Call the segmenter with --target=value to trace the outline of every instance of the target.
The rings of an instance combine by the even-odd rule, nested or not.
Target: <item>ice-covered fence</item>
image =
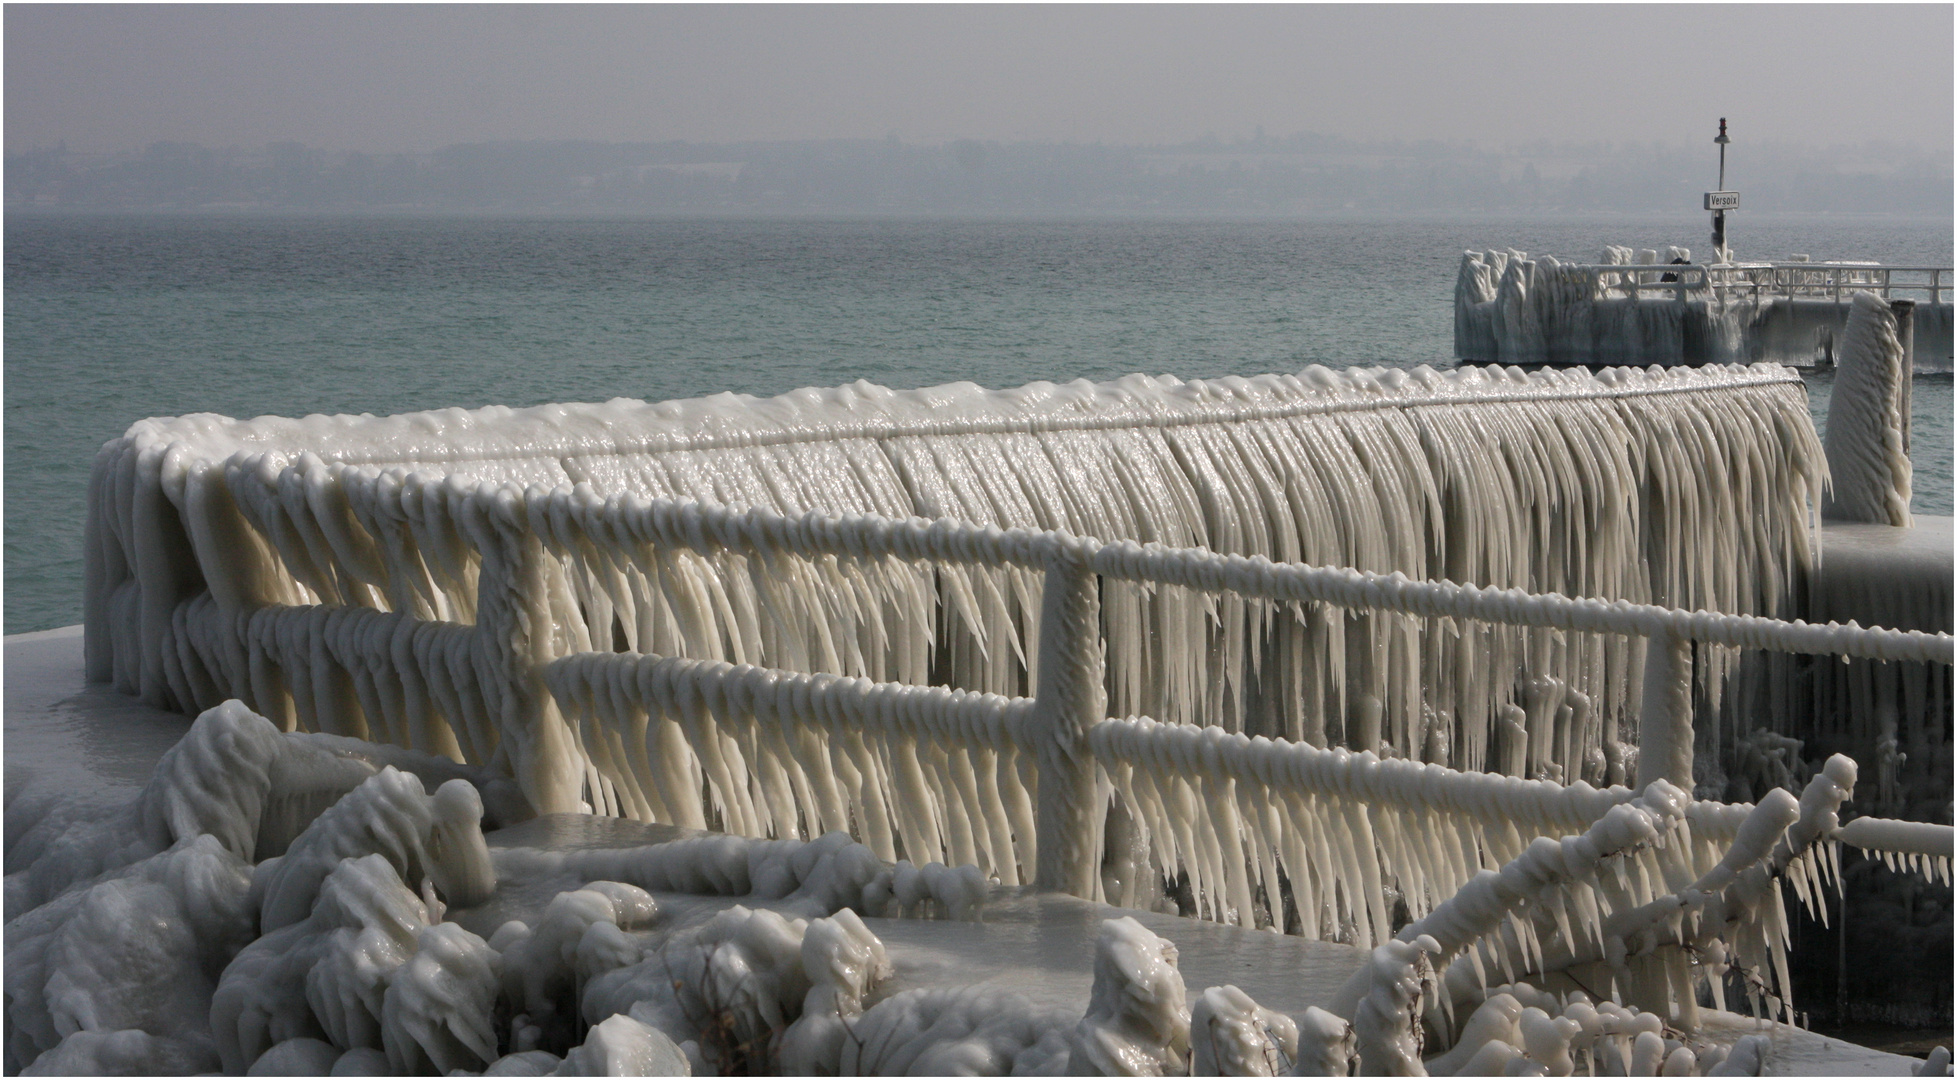
[[[683,771],[635,779],[633,762],[658,760],[670,771],[691,746],[733,829],[857,826],[890,858],[892,834],[901,834],[908,854],[943,852],[1016,882],[1016,867],[1043,867],[1048,883],[1097,896],[1102,831],[1092,811],[1101,802],[1078,762],[1087,749],[1149,831],[1155,862],[1117,875],[1128,882],[1159,867],[1187,870],[1206,914],[1255,920],[1246,866],[1267,868],[1258,885],[1270,906],[1277,894],[1274,854],[1293,867],[1313,866],[1326,896],[1377,898],[1382,873],[1419,883],[1409,895],[1416,913],[1483,867],[1480,861],[1427,866],[1417,857],[1375,858],[1374,833],[1405,836],[1415,814],[1432,830],[1464,829],[1449,851],[1485,854],[1497,865],[1533,837],[1577,833],[1630,792],[1466,773],[1186,726],[1099,719],[1100,622],[1066,615],[1082,575],[1431,616],[1796,652],[1949,662],[1949,636],[1791,623],[1488,590],[1179,550],[915,521],[784,516],[686,505],[609,500],[562,491],[534,496],[547,506],[533,512],[561,523],[606,521],[614,535],[651,548],[912,560],[1047,568],[1062,578],[1046,595],[1060,622],[1041,628],[1042,670],[1088,671],[1087,681],[1061,680],[1047,702],[627,654],[577,656],[553,664],[547,678],[568,713],[584,718],[587,744],[603,744],[606,775],[634,795],[642,782],[689,802],[701,784]],[[1690,705],[1676,684],[1649,693],[1641,740],[1652,748],[1641,772],[1690,780]],[[1703,804],[1708,837],[1723,833],[1713,804]],[[1038,828],[1027,829],[1026,804],[1042,795]],[[1360,912],[1362,940],[1385,919]],[[1302,857],[1307,842],[1342,859]],[[1293,889],[1311,888],[1301,871],[1290,877]]]
[[[1667,262],[1690,255],[1675,247],[1668,254],[1611,247],[1598,263],[1576,263],[1514,251],[1464,252],[1455,287],[1455,355],[1478,362],[1576,364],[1729,363],[1761,360],[1803,364],[1832,359],[1854,295],[1867,292],[1886,300],[1913,300],[1915,371],[1949,372],[1952,348],[1951,269],[1850,263],[1746,263],[1707,265]]]
[[[1727,299],[1825,299],[1840,306],[1849,303],[1856,292],[1870,291],[1884,300],[1903,299],[1929,304],[1950,304],[1953,270],[1947,267],[1882,266],[1877,264],[1791,262],[1783,263],[1746,263],[1708,267],[1707,286]]]
[[[405,743],[507,770],[539,810],[596,809],[782,835],[847,823],[889,856],[970,858],[998,875],[1092,896],[1102,890],[1107,788],[1127,768],[1130,821],[1171,820],[1133,785],[1135,761],[1172,760],[1144,734],[1114,745],[1110,714],[1203,725],[1298,745],[1355,747],[1337,777],[1361,775],[1380,752],[1534,776],[1624,773],[1627,749],[1610,724],[1643,724],[1637,774],[1691,780],[1693,678],[1741,647],[1949,661],[1949,639],[1792,624],[1631,603],[1770,611],[1806,560],[1821,462],[1796,379],[1770,368],[1702,372],[1345,374],[1187,384],[1141,380],[996,394],[960,387],[900,394],[864,387],[757,402],[740,399],[243,423],[208,417],[147,422],[104,450],[94,478],[88,563],[90,671],[170,704],[201,705],[235,694],[282,723]],[[1193,813],[1219,846],[1156,847],[1140,872],[1202,858],[1197,885],[1211,914],[1246,916],[1219,851],[1243,842],[1214,777],[1193,767],[1153,790]],[[1377,849],[1353,852],[1358,880],[1414,873]],[[1360,895],[1343,868],[1320,895]],[[1546,788],[1513,776],[1493,782],[1502,793]]]
[[[566,713],[579,719],[583,744],[612,799],[599,812],[751,835],[817,835],[851,829],[882,859],[895,861],[900,837],[907,855],[944,856],[950,865],[975,865],[1009,885],[1021,884],[1018,864],[1037,865],[1037,835],[1031,801],[1036,767],[1018,756],[1037,749],[1027,725],[1035,707],[1031,699],[686,659],[592,652],[556,661],[544,676]],[[702,780],[715,798],[701,799]]]
[[[91,485],[87,613],[90,674],[184,711],[238,694],[288,724],[415,733],[445,718],[463,755],[488,758],[570,739],[563,725],[519,720],[551,710],[541,685],[506,673],[586,649],[618,648],[1021,696],[1034,687],[1039,571],[1016,566],[951,568],[862,560],[847,564],[619,548],[594,531],[532,518],[527,490],[585,485],[596,495],[1000,524],[1550,592],[1772,614],[1811,559],[1810,526],[1825,470],[1797,379],[1783,368],[1543,373],[1477,369],[1337,373],[1315,368],[1298,375],[1193,383],[1141,378],[991,392],[963,385],[897,393],[865,384],[782,396],[426,413],[400,417],[145,420],[102,451]],[[1411,732],[1447,732],[1445,761],[1478,770],[1503,705],[1574,689],[1605,723],[1634,711],[1642,654],[1620,639],[1266,604],[1119,582],[1104,590],[1112,710],[1318,743],[1378,738],[1408,751]],[[589,776],[527,779],[547,806],[574,806]],[[1727,657],[1714,649],[1695,658],[1702,693],[1716,698]],[[391,621],[331,613],[356,609],[392,613]],[[1575,760],[1600,748],[1586,728]]]
[[[1109,790],[1144,840],[1141,861],[1109,867],[1124,891],[1107,899],[1134,903],[1133,883],[1164,872],[1187,872],[1199,913],[1225,921],[1283,923],[1285,883],[1305,933],[1379,941],[1392,927],[1380,885],[1393,882],[1416,917],[1481,871],[1515,858],[1532,839],[1577,834],[1634,792],[1482,774],[1142,719],[1106,720],[1099,670],[1104,647],[1093,579],[1143,581],[1278,600],[1659,639],[1663,656],[1683,643],[1950,663],[1951,637],[1718,615],[1461,586],[1046,533],[870,518],[789,517],[690,505],[610,500],[564,491],[534,495],[558,523],[607,521],[614,537],[655,548],[873,560],[883,558],[1047,569],[1041,647],[1039,696],[1017,699],[631,654],[592,654],[554,662],[545,677],[590,744],[604,744],[604,774],[639,807],[641,784],[690,803],[702,783],[676,766],[690,746],[733,829],[855,827],[890,858],[895,835],[912,858],[943,853],[1014,881],[1027,869],[1038,883],[1102,897]],[[1647,693],[1640,782],[1692,776],[1689,696],[1662,683]],[[1694,802],[1686,814],[1700,845],[1680,857],[1696,877],[1721,859],[1747,808]],[[1926,852],[1949,827],[1859,827],[1859,843],[1900,835],[1897,851]]]

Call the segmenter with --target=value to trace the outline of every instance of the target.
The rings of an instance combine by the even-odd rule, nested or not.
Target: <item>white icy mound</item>
[[[380,772],[415,775],[425,785],[466,781],[449,796],[464,803],[448,811],[448,820],[468,820],[465,831],[484,816],[484,794],[495,812],[487,819],[500,826],[531,814],[509,780],[487,771],[384,746],[313,735],[281,734],[272,724],[234,701],[206,712],[163,757],[139,797],[124,805],[78,815],[58,792],[26,794],[8,804],[5,895],[8,919],[87,881],[200,835],[209,835],[227,852],[250,863],[281,856],[321,813]],[[416,806],[421,817],[394,840],[418,851],[435,825],[432,815]]]
[[[218,1062],[206,1017],[218,978],[233,953],[253,938],[248,896],[249,866],[207,833],[180,842],[168,851],[114,870],[96,883],[74,890],[7,922],[5,929],[6,1063],[11,1073],[85,1035],[76,1046],[67,1048],[54,1072],[89,1072],[86,1061],[121,1060],[191,1072],[215,1068]]]

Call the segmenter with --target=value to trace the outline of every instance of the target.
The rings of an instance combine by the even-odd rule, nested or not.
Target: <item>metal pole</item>
[[[1726,249],[1725,212],[1723,209],[1713,211],[1713,231],[1711,239],[1715,250],[1714,258],[1723,258]],[[1725,191],[1724,177],[1726,145],[1730,142],[1727,132],[1727,120],[1722,116],[1719,123],[1719,133],[1715,140],[1719,147],[1720,161],[1718,191]]]

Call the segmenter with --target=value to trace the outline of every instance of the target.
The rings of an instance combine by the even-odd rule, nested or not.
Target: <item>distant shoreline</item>
[[[324,208],[234,205],[98,207],[50,206],[7,203],[3,209],[7,219],[182,217],[198,219],[281,220],[339,219],[358,220],[404,220],[415,219],[585,221],[851,221],[1012,223],[1142,221],[1157,223],[1364,221],[1447,221],[1548,223],[1686,221],[1698,225],[1704,214],[1697,210],[1659,211],[1472,209],[1386,211],[1377,209],[1325,210],[1294,212],[1210,210],[1102,210],[959,212],[740,209],[639,211],[599,209],[515,208],[464,208],[424,206]],[[1749,211],[1747,220],[1765,223],[1832,222],[1938,226],[1951,229],[1957,214],[1791,211]],[[1735,240],[1743,244],[1746,235],[1736,227]]]

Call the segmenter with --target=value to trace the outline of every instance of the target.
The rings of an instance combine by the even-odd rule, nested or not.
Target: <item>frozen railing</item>
[[[1671,262],[1652,249],[1636,253],[1621,248],[1608,250],[1601,262],[1570,262],[1513,251],[1464,252],[1455,283],[1455,354],[1463,359],[1538,364],[1710,364],[1769,359],[1805,365],[1825,355],[1854,295],[1867,292],[1883,300],[1914,301],[1918,371],[1946,371],[1949,360],[1951,268],[1815,262],[1706,264]],[[1674,248],[1669,257],[1687,261],[1690,253]]]
[[[1951,298],[1952,268],[1944,267],[1883,266],[1871,264],[1790,262],[1709,267],[1710,287],[1725,299],[1827,300],[1836,304],[1846,304],[1858,290],[1874,292],[1882,299],[1902,299],[1928,303],[1948,303]]]
[[[143,422],[99,457],[89,499],[89,673],[186,710],[237,696],[281,725],[384,740],[502,769],[543,813],[587,809],[780,836],[847,827],[885,856],[974,862],[1004,880],[1123,897],[1156,868],[1191,875],[1194,903],[1214,916],[1250,920],[1213,851],[1239,840],[1222,787],[1194,774],[1154,783],[1113,758],[1111,714],[1266,738],[1265,747],[1325,747],[1335,778],[1391,756],[1502,774],[1497,791],[1583,777],[1596,787],[1692,778],[1692,707],[1716,717],[1719,674],[1743,648],[1908,655],[1910,638],[1669,611],[1641,599],[1734,612],[1773,611],[1805,567],[1823,469],[1797,375],[1764,367],[1698,371],[1330,373],[1194,384],[1142,379],[994,392],[964,386],[900,392],[862,386],[794,395],[301,420],[195,417]],[[1318,894],[1351,904],[1382,857],[1363,845]],[[1514,588],[1467,588],[1426,580],[1444,577]],[[1157,541],[1100,545],[1083,534]]]
[[[1744,613],[1781,613],[1812,559],[1811,531],[1826,471],[1797,374],[1770,367],[1600,373],[1501,370],[1306,372],[1202,384],[1145,378],[992,391],[962,385],[901,392],[861,384],[760,400],[737,397],[354,417],[236,420],[205,415],[142,421],[102,450],[92,477],[86,565],[89,676],[190,713],[236,695],[286,726],[404,731],[474,759],[573,760],[572,753],[516,753],[528,740],[569,741],[567,730],[498,719],[524,714],[542,688],[475,679],[507,669],[504,640],[465,628],[500,619],[534,624],[533,661],[615,648],[1024,696],[1034,687],[1041,570],[861,560],[840,564],[625,548],[529,512],[525,492],[588,483],[594,492],[770,509],[953,519],[1560,593]],[[1634,722],[1643,639],[1436,620],[1315,605],[1299,608],[1117,579],[1105,594],[1109,711],[1319,744],[1392,745],[1470,772],[1487,768],[1502,708],[1519,700],[1538,713],[1589,700],[1588,723],[1557,748],[1563,777],[1628,782],[1612,732]],[[539,806],[575,811],[592,777],[572,769],[524,778]],[[1706,649],[1693,658],[1699,696],[1714,717],[1732,650]],[[400,658],[426,669],[398,678],[377,666]],[[477,499],[483,483],[515,494]],[[1535,744],[1524,771],[1546,765]]]
[[[1462,826],[1495,859],[1536,835],[1567,835],[1631,791],[1450,770],[1183,725],[1107,719],[1102,582],[1139,582],[1279,602],[1628,637],[1646,642],[1636,773],[1639,789],[1662,777],[1689,789],[1692,778],[1691,644],[1950,663],[1950,636],[1806,624],[1475,587],[1038,532],[869,516],[784,515],[662,500],[599,498],[591,490],[438,485],[482,551],[474,625],[352,607],[264,606],[244,618],[240,636],[254,655],[239,673],[264,704],[290,700],[300,714],[285,721],[497,764],[517,777],[538,804],[584,795],[596,811],[767,836],[851,829],[882,856],[971,862],[1008,883],[1024,880],[1090,897],[1107,893],[1101,875],[1108,791],[1120,790],[1125,815],[1184,798],[1188,812],[1146,826],[1158,865],[1188,870],[1203,910],[1244,919],[1242,869],[1207,852],[1258,818],[1209,791],[1220,746],[1254,771],[1308,759],[1336,785],[1361,784],[1366,800],[1337,809],[1349,825],[1481,790],[1461,804],[1500,808],[1500,829]],[[843,575],[880,565],[942,573],[983,566],[1032,572],[1042,593],[1037,624],[1025,628],[1034,695],[1015,697],[614,650],[627,643],[588,640],[597,593],[579,599],[531,582],[560,581],[544,564],[575,553],[595,566],[733,554],[761,573]],[[1503,764],[1550,760],[1554,726],[1511,706]],[[178,618],[193,647],[220,661],[227,651],[225,623],[194,603]],[[1381,870],[1363,843],[1331,878],[1347,898],[1368,895]],[[1300,797],[1340,806],[1334,791],[1281,785],[1276,798],[1252,801],[1259,816]],[[1480,867],[1460,863],[1453,877],[1421,870],[1437,891]],[[1147,866],[1114,874],[1124,892]],[[1360,777],[1403,777],[1386,792]],[[1381,747],[1378,730],[1356,733],[1363,747]],[[1176,829],[1209,829],[1204,844]],[[1720,834],[1711,804],[1704,833]],[[1183,761],[1170,780],[1160,763]]]
[[[1578,294],[1593,300],[1616,298],[1684,301],[1714,298],[1723,301],[1778,299],[1826,300],[1845,305],[1858,290],[1872,292],[1884,299],[1909,299],[1927,303],[1950,302],[1952,268],[1887,266],[1851,263],[1609,264],[1558,263],[1545,259],[1529,263],[1536,280],[1525,284],[1535,288],[1560,287],[1566,291],[1574,284]]]
[[[611,499],[563,489],[526,495],[529,517],[551,521],[559,546],[615,544],[633,559],[658,549],[774,558],[876,560],[1034,569],[1044,576],[1035,695],[1017,698],[625,653],[578,656],[552,662],[544,676],[561,708],[578,718],[583,739],[625,810],[690,799],[701,787],[689,776],[636,766],[684,743],[698,755],[728,828],[816,828],[855,823],[886,856],[947,853],[1014,882],[1025,868],[1038,885],[1100,897],[1106,781],[1134,808],[1173,804],[1152,775],[1200,787],[1229,775],[1217,754],[1234,755],[1239,771],[1302,767],[1353,782],[1353,768],[1399,778],[1397,796],[1368,789],[1370,813],[1476,806],[1500,830],[1475,840],[1497,858],[1534,836],[1576,832],[1630,792],[1469,773],[1192,727],[1107,719],[1099,603],[1103,580],[1146,582],[1276,601],[1638,637],[1648,645],[1637,786],[1662,778],[1689,789],[1693,777],[1688,648],[1695,642],[1735,648],[1951,663],[1950,636],[1798,623],[1487,589],[1186,550],[918,520],[780,515],[681,503]],[[1182,865],[1212,912],[1247,911],[1249,891],[1236,858],[1194,858],[1206,846],[1176,833],[1209,828],[1213,843],[1234,844],[1239,822],[1280,811],[1281,798],[1237,808],[1227,795],[1195,798],[1195,812],[1144,823],[1166,866]],[[1370,854],[1356,856],[1344,896],[1361,896]],[[1462,864],[1433,879],[1441,895],[1481,867]],[[1334,798],[1306,783],[1283,796]],[[1704,831],[1716,838],[1722,818],[1708,810]],[[1157,787],[1149,799],[1135,794],[1136,776]],[[821,772],[848,778],[840,791]]]

